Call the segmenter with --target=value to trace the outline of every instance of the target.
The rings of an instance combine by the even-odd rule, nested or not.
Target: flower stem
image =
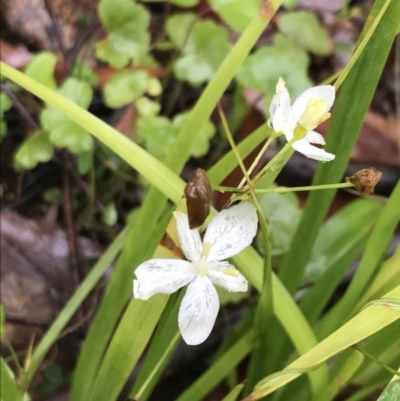
[[[269,146],[272,142],[275,137],[274,135],[270,135],[263,147],[258,154],[250,167],[247,172],[249,176],[250,176],[254,169],[256,167],[260,160],[262,156],[265,152]],[[246,177],[243,177],[238,187],[238,189],[243,187],[244,183],[245,185]]]

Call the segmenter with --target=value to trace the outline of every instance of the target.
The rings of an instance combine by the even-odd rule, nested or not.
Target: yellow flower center
[[[328,110],[327,101],[321,100],[316,96],[311,97],[306,106],[305,110],[299,120],[299,124],[303,127],[308,131],[312,130],[318,126],[321,123],[329,118],[331,114],[326,110]]]
[[[239,271],[237,269],[233,268],[225,268],[221,271],[225,274],[231,276],[237,277],[239,275]]]

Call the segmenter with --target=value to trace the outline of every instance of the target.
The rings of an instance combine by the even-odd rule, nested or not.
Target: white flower
[[[257,214],[254,206],[246,201],[227,209],[221,211],[210,223],[202,241],[198,229],[190,229],[187,214],[180,212],[174,212],[181,248],[188,260],[168,259],[154,259],[144,262],[135,271],[137,279],[133,283],[134,297],[146,300],[158,293],[170,294],[175,292],[183,286],[188,285],[186,293],[180,306],[178,320],[180,331],[185,342],[190,345],[198,345],[207,339],[214,325],[219,309],[219,299],[213,284],[219,285],[229,291],[234,292],[247,291],[248,285],[247,280],[234,266],[223,260],[231,257],[250,245],[257,231]]]
[[[285,136],[288,142],[292,140],[294,135],[297,135],[300,139],[293,143],[292,147],[299,152],[310,158],[324,162],[333,160],[336,156],[321,149],[312,145],[312,143],[322,145],[326,145],[323,136],[313,130],[321,123],[330,117],[329,111],[335,99],[335,90],[333,86],[329,85],[318,86],[307,89],[296,99],[292,106],[289,94],[284,80],[280,78],[276,87],[276,93],[273,98],[270,107],[270,123],[276,133],[282,132]]]

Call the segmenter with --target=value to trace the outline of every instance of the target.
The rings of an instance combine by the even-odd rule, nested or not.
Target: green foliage
[[[53,392],[61,387],[66,385],[69,382],[68,377],[65,377],[62,372],[60,367],[55,362],[45,369],[44,374],[44,381],[37,386],[36,390],[36,394],[39,396],[47,395]]]
[[[57,59],[56,54],[49,52],[41,52],[34,56],[25,69],[25,73],[32,78],[46,86],[54,90],[57,86],[54,78],[54,70],[56,65]]]
[[[296,195],[292,193],[281,194],[271,193],[264,196],[260,202],[262,210],[268,224],[268,228],[270,232],[271,240],[272,256],[276,256],[284,254],[289,249],[291,241],[301,216],[301,211],[298,204],[298,199]]]
[[[390,382],[378,399],[377,401],[400,401],[400,380],[397,376],[392,382]]]
[[[12,107],[12,102],[10,98],[3,92],[1,92],[0,95],[0,140],[6,135],[7,129],[7,125],[5,121],[3,120],[4,114],[7,111]]]
[[[178,14],[173,16],[168,20],[166,28],[171,39],[178,48],[180,48],[181,53],[174,65],[174,72],[179,79],[188,81],[193,85],[199,85],[211,79],[221,63],[229,52],[231,46],[228,40],[228,33],[224,28],[211,21],[202,21],[196,20],[192,14]]]
[[[97,76],[94,72],[89,66],[84,63],[81,57],[77,57],[73,65],[71,72],[71,77],[75,77],[76,78],[87,82],[90,86],[95,87],[99,84],[99,80]]]
[[[151,115],[140,117],[138,124],[138,133],[145,141],[147,149],[155,156],[159,158],[165,157],[168,153],[189,113],[183,113],[174,117],[172,121],[163,116],[157,116]],[[208,153],[209,147],[209,141],[215,134],[215,127],[209,120],[202,128],[198,137],[191,147],[191,155],[195,157],[200,157]]]
[[[125,70],[114,75],[111,79],[104,87],[104,100],[109,107],[118,108],[132,102],[141,96],[146,92],[148,85],[148,74],[144,71],[129,71]]]
[[[109,226],[113,226],[117,221],[118,217],[118,213],[116,209],[115,204],[112,202],[108,204],[105,209],[102,216],[102,219],[105,224]]]
[[[183,7],[192,7],[198,4],[199,2],[199,0],[169,0],[169,2],[178,6]]]
[[[96,54],[98,58],[109,63],[113,67],[121,68],[127,65],[131,59],[145,54],[149,51],[150,37],[148,29],[150,18],[148,11],[142,6],[137,4],[131,0],[101,0],[98,6],[99,16],[109,36],[96,44]]]
[[[21,146],[18,150],[15,155],[15,160],[18,165],[23,168],[29,170],[35,168],[39,163],[43,163],[47,162],[52,159],[54,153],[54,149],[53,145],[50,141],[47,132],[42,131],[38,131],[29,137]]]
[[[143,96],[136,100],[135,104],[136,108],[140,114],[142,116],[157,115],[160,111],[161,107],[160,104],[152,100],[145,96]]]
[[[72,153],[77,154],[91,150],[93,143],[93,139],[87,131],[79,125],[71,120],[56,108],[49,106],[43,110],[41,117],[41,122],[43,127],[49,134],[49,138],[53,145],[60,148],[67,147]],[[72,101],[84,109],[87,109],[92,99],[92,90],[90,86],[87,82],[81,81],[75,78],[69,78],[64,83],[57,91],[59,94]]]
[[[210,5],[215,11],[230,27],[239,32],[243,32],[253,18],[258,14],[260,7],[262,3],[262,0],[233,0],[229,1],[223,0],[209,0]]]
[[[258,91],[265,95],[264,99],[265,109],[268,110],[271,101],[274,94],[277,81],[281,76],[285,81],[292,98],[292,101],[306,89],[312,85],[307,72],[309,61],[307,54],[290,40],[284,37],[280,33],[274,36],[272,45],[260,48],[247,58],[238,72],[237,77],[239,83],[245,86]]]
[[[325,29],[320,24],[315,15],[305,11],[299,11],[297,12],[286,13],[280,16],[277,23],[280,30],[283,33],[295,43],[306,50],[319,55],[326,55],[330,52],[331,47],[328,35]]]

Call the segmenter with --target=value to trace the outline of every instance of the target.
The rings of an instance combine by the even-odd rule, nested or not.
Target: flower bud
[[[374,189],[377,184],[380,180],[382,176],[382,173],[372,166],[371,168],[358,171],[357,173],[350,177],[346,177],[344,181],[349,182],[363,195],[369,197],[374,193]]]
[[[209,214],[212,197],[212,188],[204,170],[199,168],[194,171],[187,184],[184,191],[187,201],[188,216],[190,229],[197,228],[203,224]]]

